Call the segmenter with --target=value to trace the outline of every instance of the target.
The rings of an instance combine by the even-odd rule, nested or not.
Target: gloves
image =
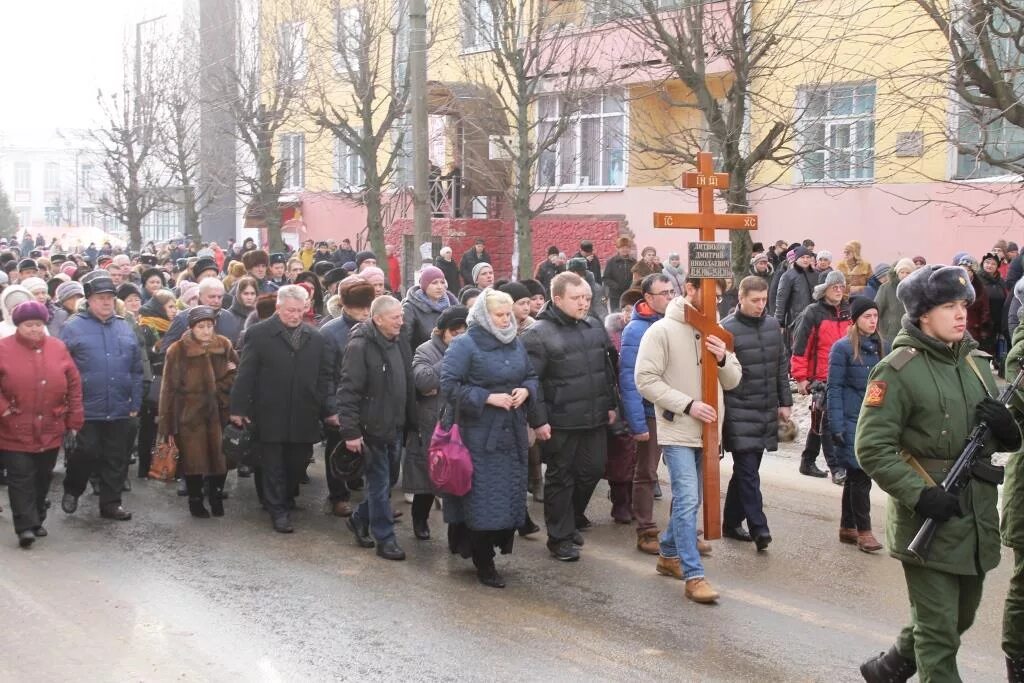
[[[945,522],[954,516],[963,517],[958,497],[948,493],[939,486],[932,486],[923,490],[915,507],[915,511],[921,516],[930,518],[940,522]]]
[[[841,448],[845,448],[847,444],[844,433],[840,432],[832,433],[832,440],[836,447]]]
[[[978,405],[976,409],[977,418],[984,421],[988,426],[992,434],[998,441],[1014,450],[1021,445],[1021,435],[1016,423],[1010,411],[1005,405],[990,397],[986,397]]]

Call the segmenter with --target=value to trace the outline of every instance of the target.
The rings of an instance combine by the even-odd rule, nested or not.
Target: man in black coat
[[[771,540],[760,489],[759,468],[765,450],[776,451],[778,447],[778,425],[780,420],[789,419],[793,402],[788,377],[788,360],[778,320],[764,315],[768,297],[768,283],[756,274],[742,279],[738,290],[739,301],[736,311],[721,322],[722,327],[733,334],[735,352],[742,368],[743,375],[739,385],[724,394],[723,449],[732,453],[734,465],[727,492],[723,517],[723,536],[743,541],[755,541],[759,551],[766,549]],[[745,518],[748,528],[744,530],[742,523]]]
[[[276,532],[288,533],[293,531],[288,512],[315,443],[320,440],[321,420],[334,427],[338,427],[337,416],[330,414],[326,398],[331,375],[324,339],[317,329],[302,322],[309,298],[306,289],[296,285],[286,285],[278,290],[275,315],[248,328],[237,375],[230,397],[230,421],[236,425],[252,424],[260,461],[256,480]]]
[[[491,263],[491,256],[486,252],[484,239],[477,237],[474,247],[468,250],[462,255],[459,268],[463,286],[470,285],[474,285],[473,268],[479,263]],[[457,289],[455,284],[449,282],[449,289]]]
[[[605,266],[603,277],[603,283],[607,290],[609,305],[609,309],[613,311],[619,310],[619,300],[623,292],[631,287],[633,276],[632,270],[636,263],[636,259],[632,257],[632,240],[624,235],[617,240],[617,254],[609,259]]]
[[[538,316],[538,320],[521,334],[521,338],[541,384],[538,423],[545,425],[537,429],[547,469],[545,473],[544,498],[545,519],[549,539],[547,545],[554,558],[563,561],[577,561],[583,540],[579,530],[591,526],[585,512],[596,485],[603,475],[607,453],[607,427],[615,418],[615,374],[607,355],[613,347],[601,321],[589,315],[591,294],[589,285],[578,274],[567,272],[556,275],[551,284],[552,298]]]
[[[441,248],[439,254],[434,261],[434,265],[441,269],[444,274],[448,290],[454,292],[458,292],[460,288],[460,276],[458,264],[454,263],[453,253],[450,247],[446,246]]]
[[[347,237],[341,241],[340,246],[330,255],[330,260],[336,267],[343,267],[345,263],[355,262],[356,253],[352,247],[351,242]]]
[[[588,270],[592,273],[594,280],[598,285],[602,284],[602,277],[600,260],[594,251],[594,244],[589,240],[584,240],[580,242],[578,253],[574,254],[573,258],[581,257],[586,259]]]
[[[813,290],[818,285],[817,276],[813,269],[814,255],[804,247],[800,246],[794,250],[796,259],[792,267],[783,273],[779,281],[775,304],[775,316],[784,330],[784,337],[790,349],[793,327],[797,318],[813,301]]]
[[[215,278],[206,278],[199,285],[199,305],[208,306],[216,310],[215,333],[228,338],[232,345],[236,346],[241,333],[242,325],[238,318],[222,308],[225,295],[223,283]],[[168,330],[159,341],[161,352],[165,353],[171,344],[179,340],[188,329],[188,310],[177,313]]]
[[[416,429],[415,392],[411,369],[412,359],[408,343],[401,337],[403,310],[399,300],[385,295],[374,300],[370,309],[370,320],[354,327],[350,332],[342,363],[341,376],[336,397],[341,436],[348,450],[363,453],[365,461],[366,496],[346,522],[360,547],[373,547],[376,543],[378,556],[391,560],[405,560],[405,554],[396,541],[390,495],[393,465],[399,457],[398,445],[405,431]]]
[[[567,269],[561,261],[559,248],[554,245],[548,246],[546,260],[537,267],[535,274],[535,279],[543,286],[550,300],[551,283],[554,277]]]

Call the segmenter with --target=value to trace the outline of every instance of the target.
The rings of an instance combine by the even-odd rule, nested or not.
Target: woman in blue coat
[[[538,383],[525,349],[517,338],[511,297],[488,287],[478,298],[469,312],[467,332],[453,340],[444,356],[441,369],[441,396],[457,418],[463,440],[471,455],[473,464],[472,488],[464,497],[445,496],[444,516],[449,525],[449,547],[453,551],[472,558],[480,581],[487,586],[500,588],[506,585],[494,566],[495,546],[504,554],[511,552],[515,532],[526,520],[526,495],[528,464],[527,408],[537,394]]]
[[[864,552],[875,552],[883,547],[872,534],[870,516],[870,498],[871,480],[861,468],[855,456],[855,435],[857,423],[871,370],[891,349],[878,333],[879,314],[877,303],[866,297],[854,297],[851,303],[852,324],[849,328],[846,336],[833,345],[829,355],[826,405],[839,465],[848,471],[843,487],[841,522],[839,537],[842,543],[855,544]]]

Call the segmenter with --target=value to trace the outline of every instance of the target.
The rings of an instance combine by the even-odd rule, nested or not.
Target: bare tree
[[[633,90],[631,149],[635,154],[634,168],[677,184],[681,168],[695,165],[697,151],[712,151],[717,169],[731,176],[728,189],[720,193],[730,214],[750,212],[750,195],[759,171],[767,174],[761,185],[776,182],[806,156],[820,151],[828,143],[809,140],[802,133],[813,121],[813,112],[796,107],[776,84],[782,71],[801,73],[803,91],[813,93],[817,85],[834,77],[837,50],[847,36],[845,27],[857,10],[852,5],[838,11],[832,3],[826,16],[812,3],[790,0],[764,4],[745,0],[722,0],[712,3],[694,0],[601,0],[591,20],[632,37],[606,58],[617,65],[634,65],[637,80],[646,84]],[[738,277],[746,273],[752,244],[748,230],[729,231],[733,249],[733,269]]]
[[[198,34],[191,18],[187,18],[178,35],[167,41],[165,49],[161,51],[158,78],[162,81],[160,114],[164,132],[157,153],[169,176],[174,190],[167,198],[182,209],[184,234],[195,242],[201,240],[200,219],[203,210],[225,189],[219,185],[216,178],[204,177],[200,172],[200,119],[199,74],[200,70]]]
[[[579,184],[579,173],[563,179],[561,169],[575,168],[582,154],[601,154],[600,148],[585,149],[571,133],[579,122],[576,117],[587,99],[601,96],[601,78],[591,64],[598,54],[598,43],[579,38],[558,4],[543,0],[462,0],[462,50],[479,52],[462,60],[465,77],[477,90],[467,95],[478,101],[473,119],[462,119],[466,137],[481,136],[489,143],[486,148],[504,162],[490,158],[491,154],[466,154],[462,170],[468,181],[503,188],[515,221],[513,272],[533,273],[531,221],[560,203],[572,201],[572,193],[562,192],[562,185]]]
[[[159,162],[157,151],[162,141],[159,112],[160,106],[159,80],[143,77],[140,91],[135,91],[131,80],[136,65],[126,54],[123,83],[120,90],[110,93],[98,92],[97,99],[103,113],[104,123],[89,133],[97,145],[97,153],[106,178],[103,192],[97,197],[97,206],[100,212],[115,219],[125,226],[128,232],[130,249],[138,250],[142,243],[142,224],[146,217],[164,202],[167,177]],[[138,66],[146,75],[153,74],[154,52],[151,47],[143,53],[144,64]]]
[[[7,237],[14,236],[18,228],[18,218],[11,206],[8,195],[0,184],[0,236]]]
[[[283,249],[280,200],[282,192],[302,176],[303,170],[293,152],[301,150],[299,141],[285,151],[283,160],[275,149],[275,144],[284,148],[282,134],[293,132],[297,124],[300,98],[308,70],[307,39],[309,28],[301,11],[295,11],[294,3],[261,3],[256,13],[250,12],[247,4],[240,2],[236,5],[238,33],[236,41],[239,50],[236,63],[223,70],[225,74],[214,87],[218,94],[213,105],[226,108],[231,113],[232,129],[223,132],[237,140],[240,156],[237,190],[248,205],[247,214],[263,216],[267,231],[269,248],[274,251]]]
[[[317,127],[330,134],[334,144],[330,173],[336,180],[334,193],[366,207],[368,240],[375,253],[384,254],[384,232],[388,203],[400,195],[393,182],[404,152],[404,129],[400,124],[408,104],[408,76],[404,64],[407,57],[407,3],[387,0],[359,0],[344,5],[336,0],[330,8],[330,20],[318,22],[312,44],[323,57],[312,71],[304,103],[305,113]],[[382,259],[379,265],[386,270],[387,262]]]

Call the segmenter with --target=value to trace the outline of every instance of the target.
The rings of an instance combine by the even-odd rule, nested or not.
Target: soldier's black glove
[[[842,448],[846,448],[846,441],[844,433],[840,432],[832,433],[832,440],[836,447]]]
[[[1021,435],[1016,423],[1010,411],[1005,405],[990,397],[986,397],[977,406],[976,413],[979,420],[983,420],[988,426],[993,436],[1009,450],[1015,450],[1021,446]]]
[[[915,507],[915,511],[922,516],[930,518],[940,522],[945,522],[954,516],[963,517],[958,497],[947,492],[939,486],[932,486],[923,490]]]

